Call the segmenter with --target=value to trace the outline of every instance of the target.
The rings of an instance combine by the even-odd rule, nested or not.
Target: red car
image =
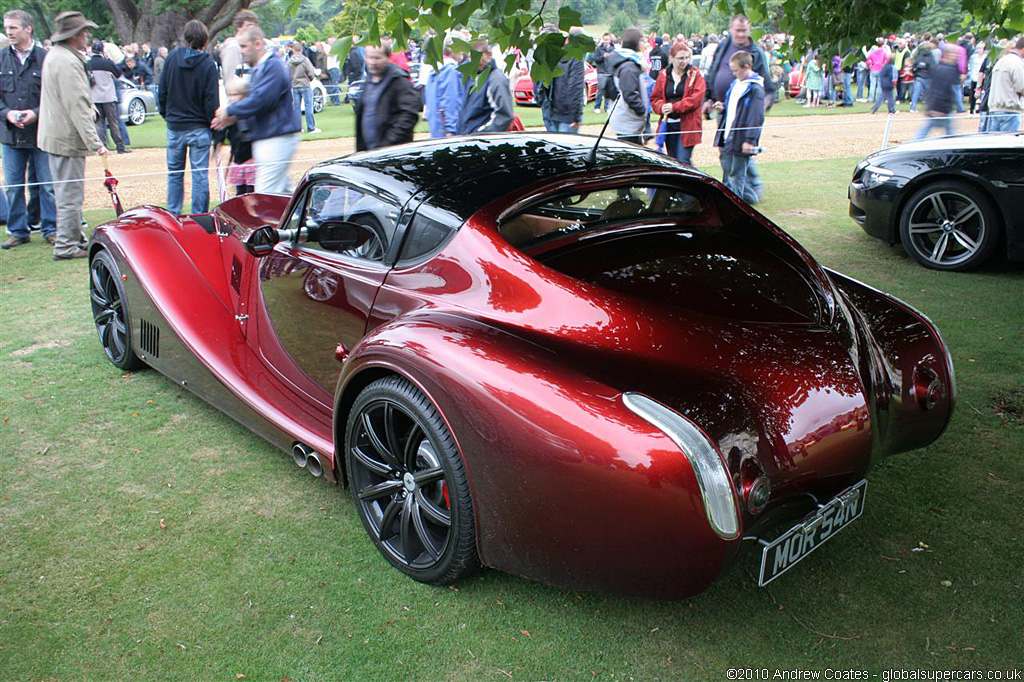
[[[533,81],[528,71],[518,78],[513,91],[514,97],[517,104],[526,105],[535,105]],[[596,68],[588,63],[584,62],[584,82],[586,89],[586,102],[596,99],[598,86],[598,76]]]
[[[175,217],[159,207],[140,207],[97,229],[89,246],[92,308],[103,351],[122,371],[150,366],[224,411],[333,483],[346,482],[367,534],[389,563],[418,581],[444,585],[483,566],[569,588],[678,599],[710,588],[745,553],[758,552],[761,584],[770,582],[862,514],[867,476],[873,458],[925,446],[941,435],[953,410],[955,385],[951,359],[937,330],[923,315],[885,294],[822,267],[787,234],[708,176],[634,144],[524,133],[428,141],[352,155],[312,167],[292,197],[254,194],[229,200],[209,214]]]

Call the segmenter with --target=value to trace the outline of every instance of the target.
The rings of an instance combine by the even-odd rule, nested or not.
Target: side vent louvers
[[[146,320],[141,320],[140,329],[140,347],[142,351],[152,358],[159,358],[159,328],[155,325]]]

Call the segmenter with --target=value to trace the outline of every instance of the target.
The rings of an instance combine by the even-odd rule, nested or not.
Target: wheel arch
[[[990,183],[982,176],[962,169],[950,168],[942,168],[919,175],[910,180],[901,190],[898,200],[894,203],[889,222],[894,242],[902,245],[902,237],[900,233],[900,223],[902,214],[912,195],[923,187],[934,182],[949,181],[963,182],[982,192],[986,197],[997,209],[1000,219],[996,226],[998,243],[1003,245],[1005,250],[1006,226],[1009,222],[1010,218],[997,198]]]
[[[333,418],[333,424],[335,448],[334,467],[338,483],[345,488],[348,484],[344,458],[344,449],[345,431],[351,409],[359,394],[368,386],[375,381],[391,376],[400,376],[404,378],[408,378],[393,368],[384,365],[370,364],[358,370],[341,385],[336,395]]]

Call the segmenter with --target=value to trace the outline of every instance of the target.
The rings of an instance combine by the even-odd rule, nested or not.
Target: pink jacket
[[[883,47],[875,46],[869,53],[866,59],[868,65],[871,73],[879,73],[888,59],[888,55]]]

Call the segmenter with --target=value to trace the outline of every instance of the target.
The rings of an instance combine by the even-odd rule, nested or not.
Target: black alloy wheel
[[[429,400],[409,382],[399,377],[388,377],[373,382],[360,393],[350,413],[346,431],[346,462],[350,488],[360,517],[372,541],[388,561],[405,574],[421,582],[433,584],[446,584],[478,570],[475,524],[467,477],[454,441],[444,421]]]
[[[90,294],[93,317],[103,350],[111,363],[120,369],[130,371],[141,369],[145,364],[134,352],[130,322],[125,303],[126,299],[121,283],[119,270],[112,256],[105,249],[96,253],[90,264]]]
[[[999,214],[992,202],[984,193],[968,184],[955,181],[938,181],[922,187],[912,195],[904,206],[900,221],[900,236],[902,244],[909,255],[924,266],[938,270],[959,271],[975,268],[991,257],[999,241]]]

